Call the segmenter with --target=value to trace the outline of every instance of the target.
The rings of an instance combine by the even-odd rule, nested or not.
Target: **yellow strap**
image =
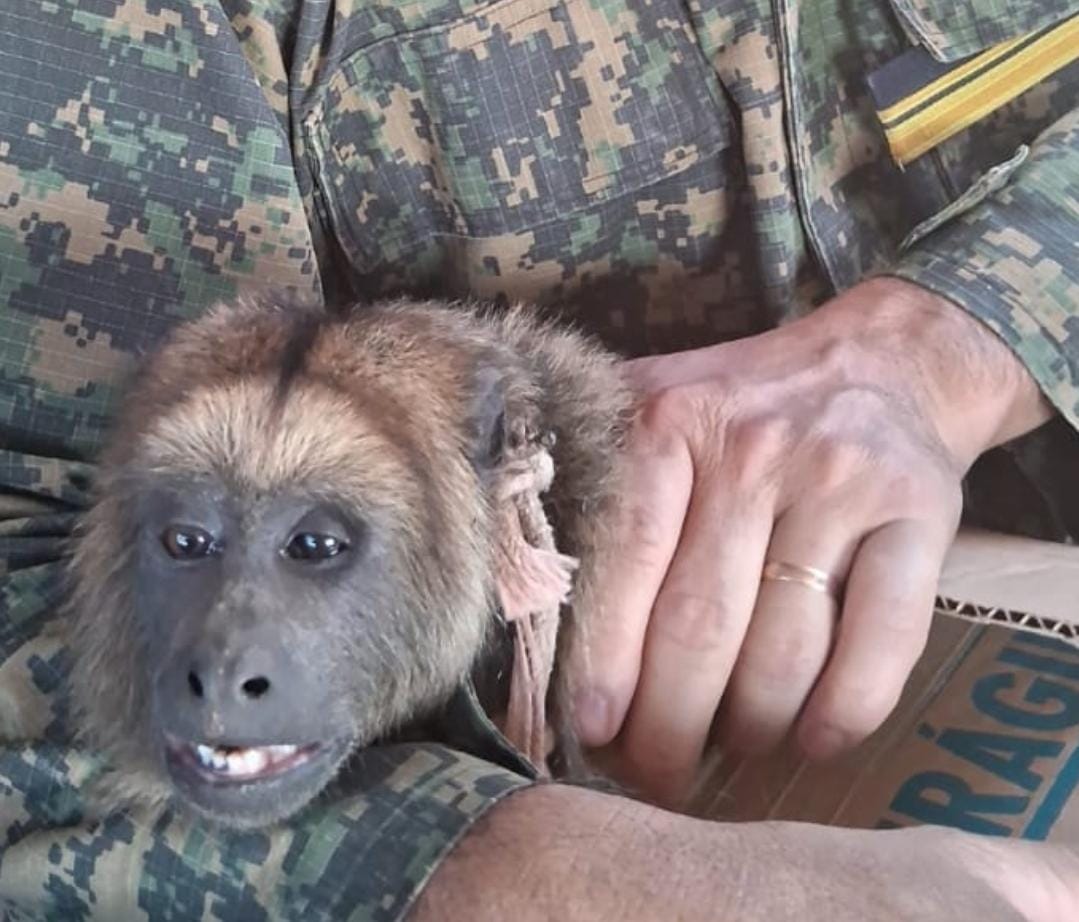
[[[1048,31],[1016,53],[1011,52],[1031,37],[1026,36],[997,45],[879,114],[893,157],[903,166],[950,137],[997,109],[1079,57],[1079,16],[1075,16]],[[944,92],[941,98],[917,112],[911,111]],[[986,72],[970,78],[984,67]]]
[[[896,103],[892,106],[879,112],[880,120],[889,123],[901,118],[909,111],[934,96],[966,78],[970,74],[986,66],[1007,53],[1029,36],[1022,36],[995,46],[969,60],[965,63],[949,71],[938,79],[928,84],[920,90]]]

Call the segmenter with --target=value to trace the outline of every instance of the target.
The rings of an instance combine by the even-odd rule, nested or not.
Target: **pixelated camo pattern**
[[[0,4],[0,829],[0,912],[11,920],[400,919],[441,856],[488,806],[528,781],[515,764],[430,744],[373,749],[329,800],[273,833],[230,835],[170,814],[153,823],[132,815],[92,817],[83,796],[96,761],[73,747],[63,688],[64,626],[58,616],[64,542],[93,482],[93,459],[127,370],[171,325],[239,292],[272,288],[311,298],[368,297],[391,292],[528,300],[566,313],[628,353],[674,350],[757,332],[802,313],[870,273],[899,272],[950,297],[994,327],[1025,361],[1072,427],[1079,422],[1079,182],[1078,67],[1065,70],[901,171],[888,159],[863,76],[917,41],[948,61],[1079,12],[1074,0],[867,0],[856,6],[835,0],[6,0]],[[1049,456],[1028,439],[1025,458],[1047,476],[1076,442],[1066,423]],[[972,196],[979,174],[1010,161],[1024,143],[1031,152],[1004,181]],[[490,740],[478,730],[460,748],[488,756]],[[932,228],[904,251],[899,244],[917,227]]]

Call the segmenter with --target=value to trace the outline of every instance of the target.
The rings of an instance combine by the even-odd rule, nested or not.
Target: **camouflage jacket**
[[[467,706],[453,746],[421,743],[373,748],[335,795],[279,830],[230,836],[175,815],[94,817],[81,796],[94,756],[73,746],[63,686],[64,624],[59,614],[65,537],[87,496],[95,454],[127,368],[172,324],[242,290],[273,286],[333,299],[399,291],[531,301],[560,307],[627,353],[674,350],[769,329],[872,273],[895,272],[943,294],[990,325],[1012,346],[1061,413],[1054,445],[1070,452],[1079,418],[1079,66],[1060,68],[900,169],[890,154],[867,82],[870,74],[915,47],[939,65],[1064,22],[1079,9],[1069,0],[799,0],[5,0],[0,6],[0,827],[0,911],[12,920],[399,919],[457,837],[498,798],[529,783],[529,772]],[[1063,456],[1032,452],[1044,474]]]

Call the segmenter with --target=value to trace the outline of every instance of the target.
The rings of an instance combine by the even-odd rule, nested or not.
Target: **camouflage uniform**
[[[402,744],[372,749],[331,800],[272,833],[226,834],[169,814],[151,824],[134,815],[93,818],[81,796],[94,757],[72,747],[62,682],[64,631],[57,615],[64,539],[85,499],[94,455],[130,361],[174,323],[242,290],[273,286],[329,299],[397,291],[531,300],[564,309],[626,352],[669,351],[757,332],[800,314],[871,273],[895,272],[944,294],[997,330],[1030,369],[1061,413],[1062,422],[1013,452],[1037,499],[1074,446],[1079,417],[1079,67],[1066,68],[902,170],[889,157],[866,87],[865,74],[917,42],[950,60],[1077,13],[1071,0],[511,0],[5,0],[0,5],[0,796],[0,909],[11,919],[399,919],[451,844],[498,798],[531,782],[529,772],[464,700],[449,744]],[[1075,531],[1061,507],[1046,503],[1050,531]]]

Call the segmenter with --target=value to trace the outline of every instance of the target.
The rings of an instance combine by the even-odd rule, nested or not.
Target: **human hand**
[[[678,803],[688,790],[722,698],[718,729],[727,746],[745,753],[757,753],[777,743],[797,724],[798,742],[809,756],[826,758],[872,733],[894,707],[927,635],[942,560],[956,530],[961,508],[961,478],[977,455],[1042,423],[1050,413],[1032,378],[1001,340],[960,308],[911,283],[884,278],[863,283],[794,323],[754,338],[630,363],[629,374],[643,396],[643,407],[631,438],[625,519],[619,553],[574,657],[585,687],[576,704],[584,744],[614,746],[623,779],[662,804]],[[830,592],[795,582],[761,578],[767,561],[829,573]]]

